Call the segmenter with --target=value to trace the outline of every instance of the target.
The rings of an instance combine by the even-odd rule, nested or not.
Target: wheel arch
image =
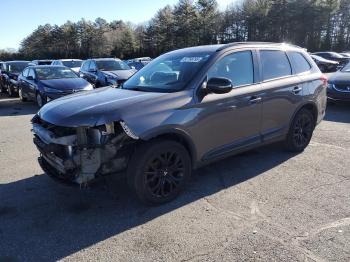
[[[311,111],[312,114],[314,118],[314,125],[316,126],[318,115],[318,110],[317,106],[314,102],[310,101],[307,101],[298,107],[296,111],[294,113],[291,119],[290,124],[290,126],[295,117],[301,110],[305,109]]]
[[[179,143],[183,145],[187,150],[190,155],[191,160],[193,169],[196,165],[197,161],[197,153],[196,148],[190,136],[186,131],[176,128],[172,129],[170,129],[157,131],[155,132],[149,133],[141,138],[142,140],[149,141],[155,139],[164,139],[174,141]]]

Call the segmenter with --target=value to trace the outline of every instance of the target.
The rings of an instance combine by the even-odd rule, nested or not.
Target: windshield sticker
[[[204,57],[186,57],[182,58],[180,62],[183,63],[196,63],[200,62],[203,58]]]

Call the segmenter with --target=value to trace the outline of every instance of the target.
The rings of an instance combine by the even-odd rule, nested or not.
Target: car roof
[[[118,58],[92,58],[87,60],[103,61],[113,60],[122,61]]]
[[[171,53],[176,52],[205,52],[212,53],[231,48],[247,47],[256,48],[268,48],[268,47],[288,49],[301,49],[306,50],[301,47],[294,45],[286,43],[261,42],[233,42],[235,43],[221,44],[211,45],[207,45],[192,47],[176,50],[171,52]]]
[[[31,65],[27,67],[30,68],[34,68],[32,69],[41,68],[63,68],[67,69],[67,67],[58,65]]]
[[[6,61],[1,63],[28,63],[31,61],[19,60],[14,60],[12,61]]]
[[[58,61],[83,61],[80,59],[58,59]]]

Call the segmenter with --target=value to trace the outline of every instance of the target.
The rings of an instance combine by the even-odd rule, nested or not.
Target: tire
[[[13,87],[10,83],[8,86],[8,95],[11,97],[15,97],[16,95],[16,94],[13,89]]]
[[[287,150],[293,152],[303,152],[310,142],[312,137],[315,126],[315,121],[313,115],[311,111],[306,109],[301,109],[295,116],[291,125],[285,142]]]
[[[159,205],[170,201],[177,197],[179,194],[185,187],[191,175],[192,168],[190,156],[185,147],[178,143],[173,141],[157,139],[139,146],[129,162],[127,173],[128,184],[142,202],[149,205]]]
[[[20,101],[25,102],[27,101],[27,98],[23,96],[22,90],[20,87],[18,91],[19,95]]]
[[[36,102],[39,108],[40,108],[46,104],[46,98],[42,96],[38,91],[36,94]]]

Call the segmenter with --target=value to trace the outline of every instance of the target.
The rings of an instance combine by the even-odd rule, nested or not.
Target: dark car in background
[[[132,59],[134,60],[129,60],[126,62],[129,66],[130,67],[136,69],[138,71],[151,62],[151,60],[138,60]]]
[[[29,61],[8,61],[2,63],[0,84],[1,92],[7,92],[11,97],[16,95],[18,92],[18,87],[17,83],[18,77],[25,67],[27,67],[29,63]]]
[[[55,60],[50,64],[52,65],[61,66],[65,66],[73,70],[74,72],[79,73],[80,68],[83,62],[83,60],[77,59],[61,59],[59,60]]]
[[[350,102],[350,63],[347,64],[347,65],[337,72],[330,77],[329,80],[327,90],[327,96],[330,102],[339,102],[343,101]]]
[[[34,66],[37,65],[51,65],[51,64],[53,60],[49,60],[48,59],[44,60],[34,60],[30,62],[30,65]]]
[[[135,74],[119,88],[104,88],[95,90],[85,95],[78,94],[54,101],[44,106],[32,120],[35,144],[40,152],[39,162],[45,173],[61,181],[84,185],[97,178],[113,174],[126,174],[129,185],[140,199],[146,203],[159,204],[172,200],[179,194],[189,180],[192,170],[199,167],[238,153],[273,142],[283,141],[288,150],[301,153],[309,144],[315,127],[324,118],[327,101],[326,94],[327,80],[309,55],[301,48],[284,44],[260,43],[251,43],[247,42],[222,45],[202,46],[173,51],[160,56]]]
[[[48,101],[81,91],[88,91],[93,89],[92,85],[83,79],[77,76],[77,74],[69,68],[61,66],[29,66],[21,73],[18,79],[19,93],[20,98],[22,101],[31,100],[35,100],[40,108]]]
[[[334,72],[338,70],[339,68],[339,62],[326,59],[317,55],[311,55],[311,57],[315,62],[318,65],[319,69],[323,72]]]
[[[113,86],[118,87],[133,75],[137,71],[131,68],[124,62],[119,59],[109,58],[99,58],[97,59],[89,59],[84,61],[80,69],[80,77],[84,78],[89,82],[96,88],[107,86]]]
[[[341,53],[339,54],[345,57],[350,58],[350,52],[342,52],[344,53]]]
[[[343,67],[345,65],[350,61],[350,58],[346,57],[343,56],[335,52],[315,52],[317,53],[313,53],[313,55],[316,55],[324,58],[328,60],[335,61],[339,62],[339,66]]]
[[[4,62],[2,61],[0,61],[0,93],[4,92],[3,91],[2,88],[3,76],[2,71],[3,73],[3,66]]]

